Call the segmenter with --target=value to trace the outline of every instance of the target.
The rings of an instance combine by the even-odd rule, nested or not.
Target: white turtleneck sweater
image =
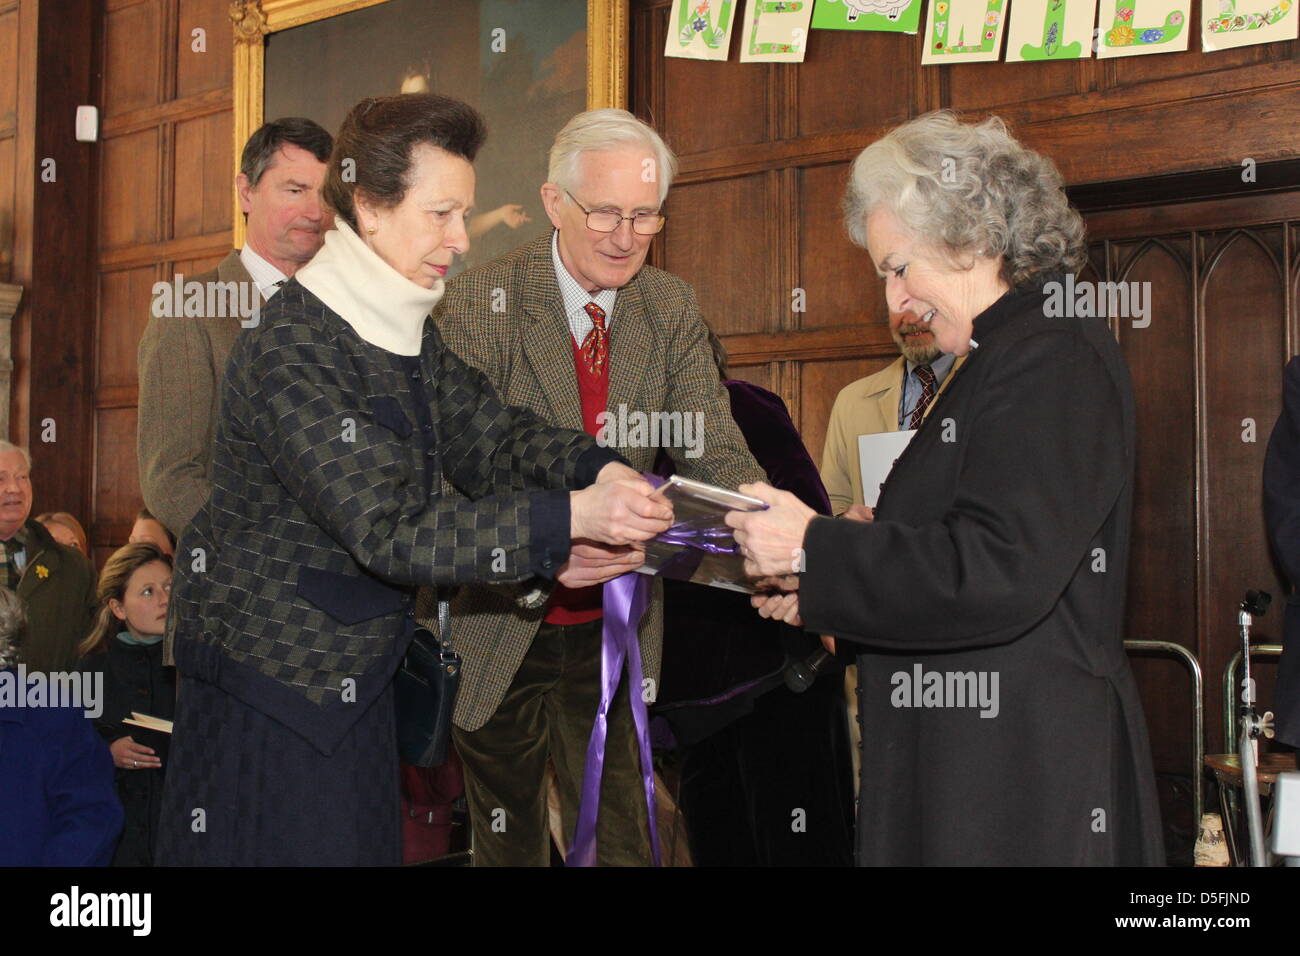
[[[347,322],[362,339],[380,348],[399,355],[414,356],[419,354],[425,320],[444,293],[443,279],[437,279],[431,289],[423,288],[398,273],[376,253],[341,219],[336,219],[336,227],[326,233],[323,246],[307,265],[294,274],[297,281]]]

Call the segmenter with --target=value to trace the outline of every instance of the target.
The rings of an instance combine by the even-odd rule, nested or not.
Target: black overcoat
[[[154,745],[131,726],[121,723],[136,712],[168,720],[174,719],[176,690],[175,669],[163,666],[163,647],[161,642],[150,644],[127,644],[114,635],[108,638],[104,651],[89,655],[82,664],[87,672],[104,674],[102,713],[94,721],[96,729],[109,746],[121,737],[130,736],[147,746]],[[114,866],[152,866],[157,826],[168,757],[159,753],[164,765],[157,769],[115,769],[115,784],[125,812],[123,832],[113,855]]]
[[[801,610],[807,629],[858,642],[863,749],[858,829],[859,861],[865,865],[949,864],[996,865],[1161,864],[1163,860],[1160,821],[1144,715],[1121,641],[1136,447],[1131,383],[1118,346],[1102,320],[1045,317],[1042,289],[1010,291],[975,319],[973,337],[979,344],[897,462],[885,485],[873,524],[815,517],[805,537],[806,569],[801,581]]]
[[[1300,583],[1300,355],[1289,360],[1284,373],[1283,409],[1270,437],[1264,464],[1264,511],[1273,550],[1294,593],[1287,596],[1284,618],[1284,643],[1273,700],[1261,702],[1260,712],[1268,709],[1274,711],[1276,739],[1300,749],[1300,593],[1296,590]]]

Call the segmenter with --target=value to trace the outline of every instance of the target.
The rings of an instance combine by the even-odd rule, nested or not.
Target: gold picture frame
[[[265,43],[269,34],[388,2],[388,0],[232,0],[229,13],[234,32],[233,112],[233,168],[238,169],[244,142],[263,123]],[[627,108],[627,72],[629,0],[587,0],[587,108]],[[233,246],[241,247],[244,240],[244,220],[236,194],[233,205]]]

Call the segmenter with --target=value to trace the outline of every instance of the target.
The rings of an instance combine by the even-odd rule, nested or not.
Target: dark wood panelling
[[[1125,633],[1132,639],[1173,641],[1199,652],[1195,627],[1198,611],[1196,492],[1197,412],[1196,364],[1195,303],[1190,239],[1175,237],[1163,242],[1144,240],[1100,244],[1100,260],[1110,262],[1104,274],[1089,273],[1089,279],[1150,283],[1150,326],[1135,329],[1130,321],[1118,321],[1116,327],[1134,385],[1138,439]],[[1144,697],[1156,764],[1163,769],[1187,768],[1190,760],[1190,687],[1186,673],[1179,667],[1145,659],[1136,672]]]
[[[1225,97],[1218,101],[1197,98],[1171,103],[1100,112],[1072,118],[1069,122],[1032,123],[1016,128],[1022,142],[1051,156],[1068,182],[1098,182],[1146,175],[1239,165],[1247,156],[1259,162],[1294,157],[1297,143],[1295,131],[1300,125],[1300,82],[1251,92],[1248,109],[1241,97]],[[1216,135],[1206,135],[1208,110],[1223,122]],[[1290,71],[1293,77],[1300,77],[1300,72],[1293,64]],[[1097,148],[1100,143],[1112,144],[1111,148]]]
[[[661,120],[664,137],[679,153],[695,153],[719,147],[762,142],[768,137],[767,116],[768,85],[774,76],[771,68],[755,65],[749,74],[741,74],[722,63],[673,58],[665,61],[663,83],[668,102],[695,101],[696,107],[690,110],[673,110]],[[725,104],[725,113],[720,107]]]
[[[703,314],[717,334],[776,328],[777,298],[784,298],[786,311],[791,307],[791,290],[780,291],[780,282],[771,269],[774,260],[770,252],[775,233],[768,191],[774,187],[769,177],[758,176],[675,188],[668,206],[669,224],[659,242],[666,242],[666,268],[690,282],[695,287]]]
[[[102,147],[103,172],[100,181],[101,219],[100,246],[109,249],[150,243],[160,239],[159,151],[160,135],[157,129],[148,129],[140,132],[104,140]]]
[[[96,424],[95,492],[94,511],[96,518],[91,536],[96,544],[119,546],[125,541],[112,539],[107,532],[110,527],[127,523],[142,506],[136,455],[136,409],[129,407],[96,410]]]
[[[78,104],[97,102],[98,7],[92,0],[68,0],[59,4],[41,3],[19,7],[22,17],[30,16],[36,33],[20,42],[21,56],[32,56],[34,93],[31,118],[22,122],[32,135],[28,157],[19,152],[18,187],[29,195],[30,225],[18,218],[18,230],[30,229],[30,254],[15,257],[15,279],[26,287],[25,304],[15,328],[16,387],[11,431],[19,440],[29,443],[33,461],[35,511],[64,509],[85,517],[89,509],[93,390],[92,326],[85,320],[95,299],[93,239],[95,220],[96,152],[92,145],[75,141],[71,119]],[[47,168],[55,170],[52,180],[40,176]],[[51,421],[54,441],[46,440]]]
[[[233,96],[230,89],[209,90],[189,97],[122,113],[105,121],[102,125],[102,134],[107,138],[154,127],[165,122],[178,122],[232,109]]]
[[[1206,234],[1199,237],[1200,272],[1204,350],[1204,399],[1203,500],[1209,505],[1203,515],[1201,656],[1208,673],[1220,675],[1236,648],[1236,608],[1248,589],[1263,588],[1277,596],[1287,593],[1270,560],[1262,511],[1261,475],[1267,440],[1280,411],[1282,374],[1286,354],[1287,321],[1283,276],[1278,267],[1282,254],[1282,226]],[[1281,642],[1281,613],[1261,617],[1253,631],[1256,640],[1267,643]]]
[[[102,333],[97,341],[98,362],[97,389],[135,385],[137,378],[136,350],[150,313],[152,285],[161,277],[159,267],[151,265],[130,270],[103,273],[100,285],[100,326]]]
[[[12,268],[14,236],[13,227],[15,203],[16,169],[16,138],[12,137],[0,138],[0,282],[9,281]]]
[[[742,380],[771,390],[772,376],[771,363],[762,363],[764,364],[739,366],[733,364],[729,369],[729,376],[734,379]]]
[[[101,268],[109,270],[133,267],[139,265],[179,259],[221,257],[231,249],[231,231],[227,229],[221,232],[137,246],[102,251],[100,259]]]
[[[999,62],[973,63],[940,68],[944,71],[944,105],[957,110],[982,112],[996,109],[1008,104],[1018,105],[1078,92],[1087,82],[1085,74],[1092,65],[1086,61],[1062,61],[1058,62]]]
[[[220,255],[174,262],[174,268],[166,270],[165,275],[171,275],[178,273],[187,276],[197,275],[212,270],[225,256],[225,251]]]
[[[160,58],[167,45],[163,42],[164,0],[148,1],[108,12],[104,19],[104,113],[106,117],[157,104],[162,99],[160,85]]]
[[[233,32],[230,25],[228,0],[180,0],[177,19],[175,96],[179,99],[212,90],[228,90],[232,82],[233,56]],[[198,27],[205,31],[205,52],[194,51],[193,31]]]
[[[892,34],[812,30],[809,35],[806,62],[794,73],[797,94],[796,135],[805,136],[859,129],[866,125],[901,122],[911,114],[914,107],[916,71],[898,69],[898,54],[919,56],[918,38]]]
[[[1292,192],[1262,195],[1243,195],[1221,200],[1180,204],[1173,200],[1149,206],[1115,210],[1101,210],[1087,215],[1090,235],[1117,238],[1168,235],[1191,230],[1243,226],[1300,218],[1300,192],[1292,188]]]
[[[213,155],[228,150],[232,135],[232,114],[225,111],[175,124],[175,136],[173,186],[173,238],[180,238],[219,232],[230,223],[231,181],[233,174],[227,162],[219,164],[212,161]]]
[[[226,0],[140,0],[111,3],[106,18],[111,27],[105,40],[106,77],[100,246],[100,297],[96,314],[98,377],[94,399],[97,433],[92,538],[103,547],[120,545],[140,504],[134,445],[138,372],[136,365],[138,341],[148,319],[154,279],[205,272],[228,253],[231,243],[232,34]],[[148,52],[132,61],[117,56],[118,45],[136,41]],[[193,50],[193,29],[205,29],[205,51]]]
[[[799,257],[799,280],[807,298],[807,311],[800,317],[799,328],[808,329],[841,326],[857,320],[869,320],[886,315],[883,288],[868,254],[848,241],[840,206],[849,174],[847,163],[799,170],[799,191],[797,204]]]

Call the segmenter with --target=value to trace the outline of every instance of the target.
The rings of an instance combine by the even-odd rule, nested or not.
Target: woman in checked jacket
[[[233,350],[223,385],[222,418],[214,441],[214,493],[179,544],[171,623],[181,687],[162,814],[158,861],[165,865],[397,864],[402,860],[392,680],[413,630],[415,587],[567,576],[571,538],[627,545],[668,528],[669,509],[648,500],[649,484],[588,435],[544,425],[530,413],[502,405],[484,377],[448,351],[427,315],[441,296],[447,266],[469,246],[464,221],[474,199],[473,159],[485,135],[480,115],[463,103],[429,94],[363,100],[340,128],[324,193],[338,220],[315,259],[288,282]],[[443,476],[460,494],[441,494]]]

